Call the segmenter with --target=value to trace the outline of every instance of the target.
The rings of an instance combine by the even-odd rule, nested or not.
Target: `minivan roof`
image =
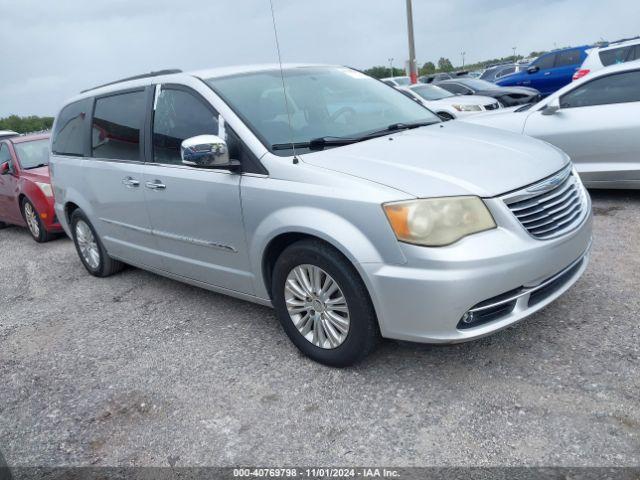
[[[78,95],[68,100],[65,105],[86,98],[131,88],[139,87],[149,85],[149,78],[160,78],[161,82],[165,82],[182,77],[187,76],[205,79],[228,76],[246,73],[255,73],[263,71],[280,70],[280,64],[275,63],[271,64],[262,64],[229,66],[185,72],[176,69],[168,70],[162,70],[145,74],[133,76],[103,84],[99,86],[84,90]],[[318,64],[288,63],[282,65],[283,69],[314,67],[343,67],[338,65]]]

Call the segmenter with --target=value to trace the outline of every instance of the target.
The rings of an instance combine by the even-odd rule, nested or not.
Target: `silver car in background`
[[[483,114],[463,120],[475,123],[520,133],[544,140],[558,147],[570,156],[584,183],[591,188],[610,188],[635,189],[640,188],[640,60],[603,68],[571,83],[538,103],[498,113]]]
[[[371,351],[381,336],[417,342],[450,343],[474,339],[505,328],[549,304],[574,284],[586,267],[591,239],[590,200],[566,154],[535,139],[457,122],[444,123],[429,110],[382,83],[350,68],[304,65],[221,68],[187,74],[175,71],[156,72],[89,90],[71,100],[57,116],[52,137],[51,169],[58,219],[74,241],[82,263],[91,274],[102,277],[114,274],[126,263],[200,287],[273,307],[292,343],[314,360],[333,366],[351,365]]]
[[[395,87],[400,91],[411,98],[420,103],[438,115],[441,119],[446,121],[455,119],[488,111],[496,110],[500,108],[499,102],[493,98],[476,95],[455,95],[433,84],[424,84],[420,83],[409,87]]]

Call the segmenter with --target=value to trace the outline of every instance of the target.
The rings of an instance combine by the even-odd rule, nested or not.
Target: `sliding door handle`
[[[122,184],[128,187],[137,187],[141,184],[140,183],[139,181],[129,176],[126,177],[122,179]]]
[[[164,184],[159,180],[155,180],[152,182],[146,182],[145,184],[146,188],[153,190],[161,190],[166,189],[166,185]]]

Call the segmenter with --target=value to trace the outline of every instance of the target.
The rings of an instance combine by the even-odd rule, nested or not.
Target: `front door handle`
[[[126,177],[122,179],[122,184],[128,187],[137,187],[141,184],[140,183],[139,181],[129,176]]]
[[[164,184],[159,180],[155,180],[152,182],[146,182],[145,185],[148,188],[152,190],[161,190],[166,189],[166,185]]]

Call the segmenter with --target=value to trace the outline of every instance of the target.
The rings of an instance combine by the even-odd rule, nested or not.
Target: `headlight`
[[[470,111],[482,111],[482,109],[480,105],[458,105],[454,104],[453,106],[456,110],[461,111],[469,112]]]
[[[36,184],[41,190],[44,194],[44,195],[48,197],[52,197],[53,193],[51,185],[47,183],[35,182]]]
[[[449,245],[468,235],[495,228],[496,225],[492,216],[484,203],[480,198],[471,196],[461,196],[457,197],[447,197],[388,203],[383,205],[384,211],[399,241],[426,246],[442,246]]]

